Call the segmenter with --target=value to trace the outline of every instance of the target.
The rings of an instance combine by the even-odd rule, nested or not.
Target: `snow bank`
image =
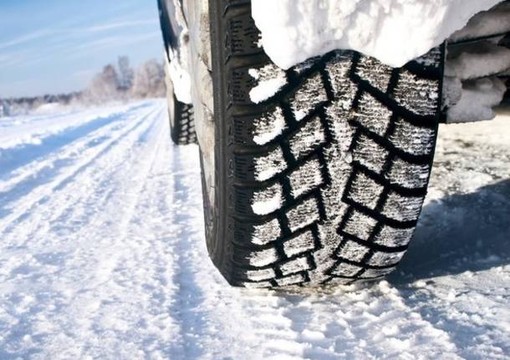
[[[374,57],[391,66],[398,67],[419,56],[441,43],[453,33],[465,26],[469,19],[478,12],[486,10],[501,2],[501,0],[315,0],[252,0],[252,14],[256,24],[262,34],[261,42],[266,52],[277,65],[286,69],[311,57],[321,55],[335,49],[352,49]]]
[[[44,104],[38,107],[34,112],[36,114],[49,114],[56,113],[61,110],[63,106],[59,103],[55,102],[51,103]]]

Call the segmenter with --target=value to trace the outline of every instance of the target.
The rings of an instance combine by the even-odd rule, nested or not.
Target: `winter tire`
[[[170,129],[172,141],[177,145],[184,145],[193,144],[197,142],[194,123],[193,112],[193,106],[191,105],[179,102],[174,93],[172,84],[168,73],[166,73],[167,98]]]
[[[173,94],[173,100],[169,102],[171,109],[169,106],[169,113],[171,137],[175,145],[181,145],[195,144],[197,142],[194,124],[193,113],[193,109],[192,105],[186,104],[178,101]]]
[[[284,71],[277,68],[257,45],[259,35],[251,17],[250,1],[209,1],[213,70],[215,137],[215,160],[214,187],[205,190],[206,236],[211,258],[230,284],[237,286],[264,287],[333,282],[343,283],[380,278],[392,271],[405,253],[417,222],[426,193],[433,157],[441,104],[443,49],[437,49],[399,69],[388,67],[371,58],[352,51],[336,51]],[[277,89],[270,97],[257,104],[249,97],[268,84]],[[208,191],[214,191],[214,196],[207,196]]]

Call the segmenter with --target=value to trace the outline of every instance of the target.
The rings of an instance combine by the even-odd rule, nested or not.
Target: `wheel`
[[[390,68],[373,59],[351,51],[336,51],[284,71],[277,68],[257,45],[259,35],[251,17],[249,1],[209,1],[210,10],[215,132],[215,170],[203,171],[204,177],[214,178],[214,185],[205,189],[206,236],[210,257],[229,283],[236,286],[271,287],[300,284],[318,284],[333,281],[343,283],[380,278],[392,271],[405,253],[417,222],[426,193],[433,157],[441,103],[443,49],[439,48],[399,69]]]
[[[175,95],[173,95],[173,99],[168,101],[169,105],[169,113],[171,137],[175,145],[181,145],[195,144],[197,142],[193,116],[193,106],[191,105],[180,102],[176,99]]]
[[[169,14],[165,1],[158,1],[158,5],[161,29],[165,51],[164,57],[165,82],[167,91],[166,93],[170,126],[171,137],[175,145],[183,145],[192,144],[197,142],[193,112],[193,105],[179,101],[174,90],[174,85],[171,75],[171,58],[174,62],[178,62],[178,58],[180,57],[178,47],[180,46],[179,33],[175,31],[175,25],[170,21],[175,17]],[[177,71],[178,75],[182,74],[182,71]],[[179,67],[180,63],[178,66],[174,66],[174,69]]]
[[[168,111],[169,117],[171,137],[174,144],[179,145],[195,144],[197,141],[193,113],[193,106],[182,102],[178,101],[173,90],[173,85],[167,70],[165,71],[167,94]]]

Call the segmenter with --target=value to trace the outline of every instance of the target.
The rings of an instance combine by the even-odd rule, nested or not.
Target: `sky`
[[[94,75],[100,71],[105,64],[117,62],[118,56],[128,55],[133,67],[151,58],[163,58],[163,48],[159,26],[158,13],[156,0],[0,0],[0,98],[63,93],[83,89]]]

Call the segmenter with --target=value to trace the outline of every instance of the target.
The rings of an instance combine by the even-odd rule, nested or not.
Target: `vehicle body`
[[[434,48],[400,68],[394,68],[364,54],[350,50],[334,50],[285,69],[276,66],[260,46],[260,34],[253,21],[250,1],[158,0],[166,57],[172,137],[176,143],[190,143],[189,129],[195,128],[201,156],[207,246],[213,262],[232,285],[265,287],[332,282],[345,283],[379,278],[391,272],[404,254],[418,219],[430,174],[438,123],[475,121],[493,117],[492,107],[500,103],[507,88],[510,55],[505,18],[510,12],[510,3],[506,0],[480,18],[476,18],[447,42]],[[503,23],[488,29],[481,25],[497,16],[503,16]],[[188,134],[179,142],[182,122]],[[190,105],[193,109],[193,126],[189,123]]]

